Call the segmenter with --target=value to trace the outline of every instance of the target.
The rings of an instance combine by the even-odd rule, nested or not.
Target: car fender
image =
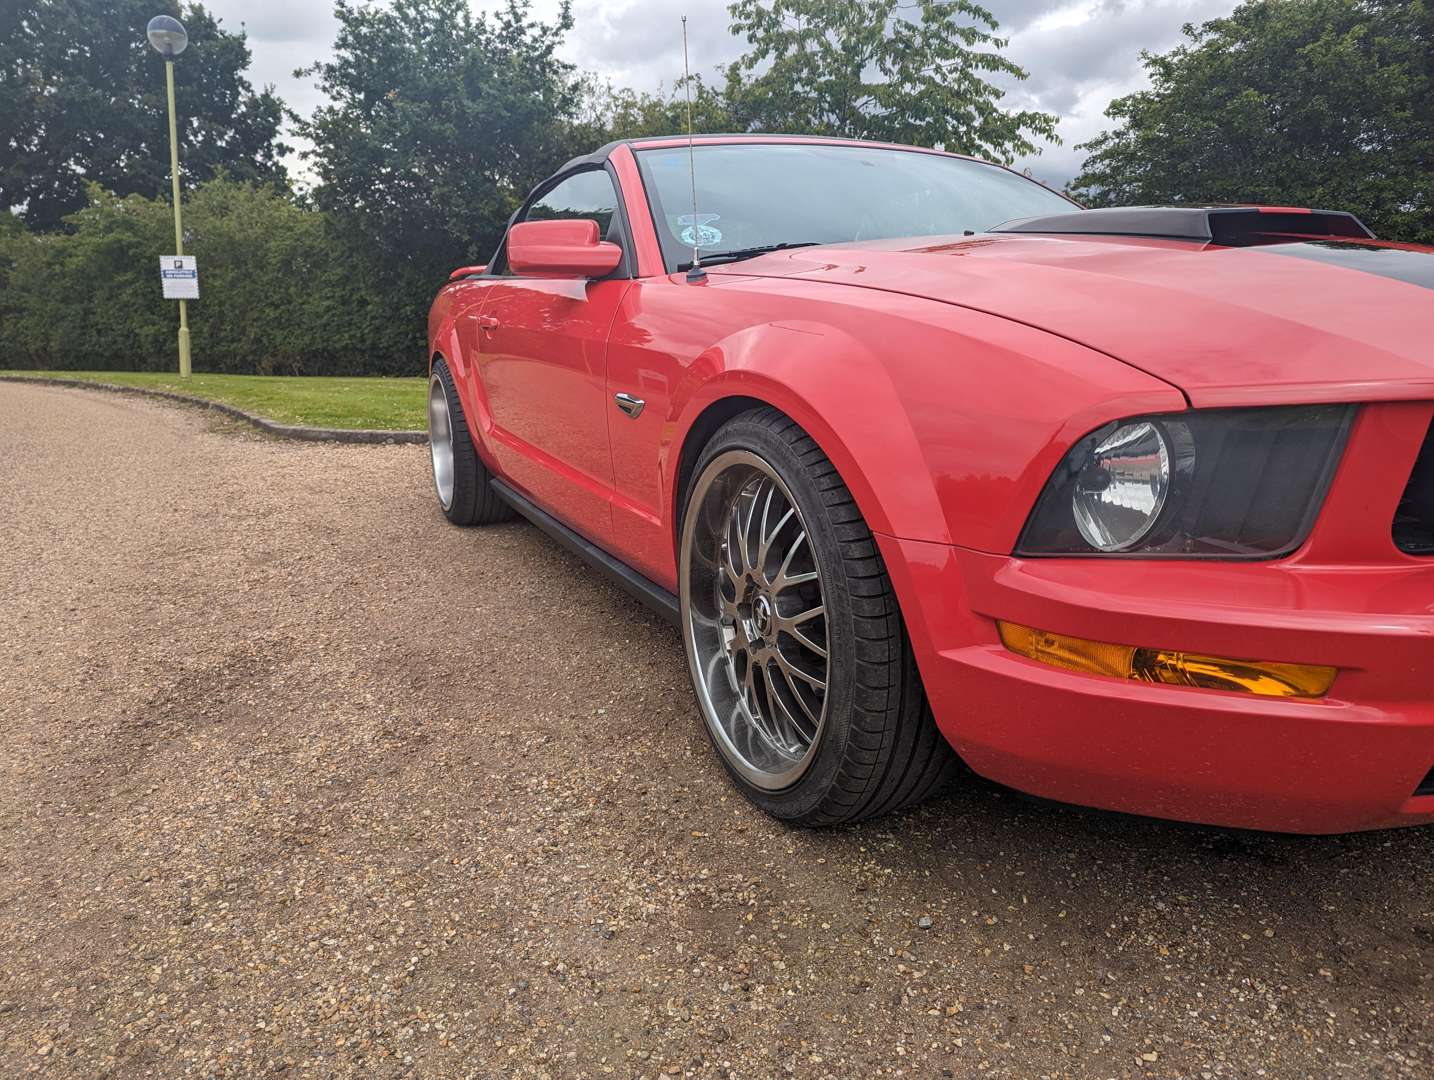
[[[701,416],[724,400],[740,398],[768,404],[796,422],[818,445],[841,474],[865,520],[874,531],[897,533],[919,521],[942,530],[940,506],[931,476],[921,463],[920,448],[885,364],[864,343],[838,326],[805,319],[744,327],[706,350],[689,368],[674,390],[668,420],[675,435],[665,448],[662,464],[674,523],[680,521],[683,476],[678,471],[684,464],[682,452]],[[880,492],[868,478],[873,472],[886,480]],[[834,360],[842,366],[842,378],[832,378]],[[860,387],[860,403],[853,407],[853,388]]]

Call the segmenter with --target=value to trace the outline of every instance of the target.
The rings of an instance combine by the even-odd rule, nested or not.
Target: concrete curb
[[[224,403],[169,391],[84,380],[29,376],[0,375],[0,382],[13,382],[96,390],[162,399],[213,410],[248,423],[258,429],[279,437],[307,441],[326,441],[357,444],[423,444],[429,439],[425,431],[344,429],[325,428],[282,424]]]

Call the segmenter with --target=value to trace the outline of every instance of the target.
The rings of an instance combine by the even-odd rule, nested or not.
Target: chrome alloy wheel
[[[767,462],[746,450],[730,450],[713,459],[695,483],[683,532],[680,576],[682,619],[688,659],[703,716],[717,745],[735,771],[758,788],[780,791],[799,780],[813,760],[826,717],[829,662],[823,587],[809,533],[790,491]]]
[[[430,446],[434,483],[441,506],[446,511],[452,507],[454,495],[455,472],[452,424],[444,384],[436,372],[431,378],[428,399],[428,421]]]

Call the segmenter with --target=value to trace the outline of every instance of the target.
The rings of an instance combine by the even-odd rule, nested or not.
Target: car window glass
[[[637,155],[668,265],[689,261],[694,240],[705,253],[782,243],[832,243],[902,237],[962,234],[963,230],[982,231],[1011,219],[1076,210],[1071,201],[1033,181],[995,165],[949,156],[875,147],[810,144],[699,144],[693,151],[697,192],[695,219],[686,144],[639,151]]]
[[[596,221],[604,239],[614,239],[617,196],[613,183],[605,170],[593,169],[576,174],[563,181],[535,201],[529,208],[524,219],[528,221],[560,219],[586,219]]]

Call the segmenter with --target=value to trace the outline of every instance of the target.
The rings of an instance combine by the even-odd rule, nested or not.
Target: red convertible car
[[[435,489],[447,519],[462,526],[523,514],[680,625],[698,708],[726,770],[752,802],[792,824],[829,825],[894,810],[930,794],[961,767],[1039,797],[1231,827],[1322,833],[1434,821],[1434,250],[1379,241],[1352,215],[1282,206],[1087,210],[1004,167],[923,149],[828,139],[714,135],[619,142],[570,163],[525,200],[490,266],[459,269],[431,307],[429,420]]]

